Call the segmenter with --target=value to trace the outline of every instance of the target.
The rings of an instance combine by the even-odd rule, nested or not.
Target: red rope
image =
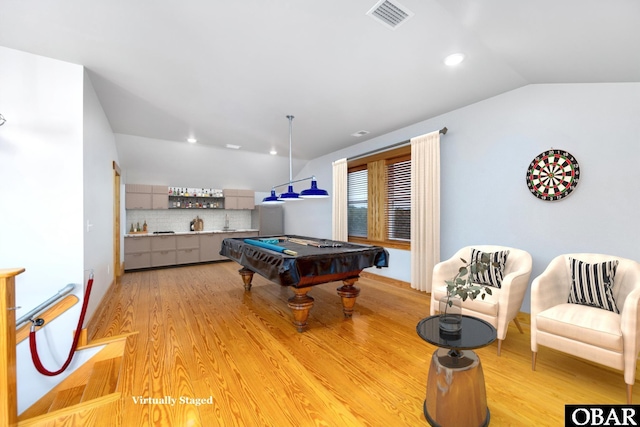
[[[90,295],[93,282],[93,275],[92,273],[88,281],[81,312],[77,327],[75,333],[73,342],[67,360],[60,369],[54,372],[47,370],[43,365],[39,357],[37,349],[35,325],[32,325],[29,337],[32,360],[36,368],[41,374],[49,376],[56,376],[63,372],[69,365],[77,348],[77,346],[82,329],[83,324]]]

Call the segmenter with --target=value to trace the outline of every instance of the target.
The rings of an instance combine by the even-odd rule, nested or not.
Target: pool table
[[[225,238],[222,243],[220,254],[242,265],[240,272],[246,292],[250,291],[254,272],[277,284],[291,287],[294,294],[287,302],[293,314],[293,322],[299,333],[306,329],[309,312],[313,305],[314,299],[307,294],[313,286],[334,281],[342,281],[342,285],[336,289],[342,301],[344,317],[350,318],[360,289],[355,285],[362,270],[369,267],[388,267],[389,254],[383,247],[358,244],[294,235],[281,235],[277,236],[262,236],[248,240],[244,238]],[[275,246],[273,249],[257,246],[256,240]],[[281,253],[282,249],[291,253]]]

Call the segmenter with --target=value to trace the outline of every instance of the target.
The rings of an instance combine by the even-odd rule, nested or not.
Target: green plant
[[[445,315],[446,313],[446,308],[452,306],[451,298],[457,296],[461,298],[463,302],[469,298],[474,301],[479,295],[483,300],[486,295],[493,295],[490,287],[473,283],[472,280],[473,275],[483,273],[492,265],[497,266],[497,263],[490,262],[490,255],[486,253],[482,253],[480,260],[476,261],[468,262],[462,258],[461,259],[464,265],[460,268],[455,276],[450,280],[446,280],[447,290],[447,307],[445,307]]]

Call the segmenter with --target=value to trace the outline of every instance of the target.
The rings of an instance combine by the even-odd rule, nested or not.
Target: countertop
[[[129,234],[125,234],[124,237],[138,237],[149,236],[153,237],[158,236],[187,235],[201,234],[224,233],[236,233],[257,232],[260,230],[256,229],[235,229],[225,230],[219,229],[221,230],[213,230],[193,231],[177,232],[173,233],[161,234],[153,234],[153,232],[143,233]]]

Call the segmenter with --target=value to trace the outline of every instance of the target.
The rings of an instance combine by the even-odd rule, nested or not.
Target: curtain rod
[[[381,152],[387,151],[394,148],[409,144],[412,140],[407,140],[400,142],[378,149],[367,152],[351,157],[347,158],[347,161],[349,161],[364,157]],[[445,135],[448,131],[447,127],[444,127],[438,131],[440,134]]]

